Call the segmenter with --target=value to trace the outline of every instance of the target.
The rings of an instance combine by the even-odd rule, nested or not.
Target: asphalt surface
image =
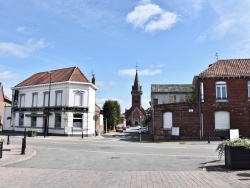
[[[21,145],[13,145],[11,142],[8,146],[5,139],[5,141],[3,149],[11,151],[3,151],[3,156],[0,160],[0,187],[12,188],[13,187],[96,187],[100,188],[104,187],[122,187],[126,188],[149,187],[147,188],[156,187],[198,187],[240,187],[245,188],[250,187],[250,170],[231,170],[225,167],[224,160],[215,160],[205,164],[203,170],[187,171],[183,170],[173,171],[156,170],[152,171],[146,171],[134,170],[130,171],[126,170],[113,171],[111,170],[107,171],[71,169],[30,168],[8,167],[12,164],[16,164],[24,161],[28,162],[30,158],[36,156],[37,152],[32,148],[28,146],[25,151],[25,155],[21,155]],[[58,140],[71,140],[78,139],[80,138],[68,137],[48,137],[45,139]],[[99,140],[106,139],[101,136],[99,137],[92,137],[84,138],[84,140]],[[200,145],[199,141],[193,141],[188,144]],[[117,133],[108,133],[108,135],[113,135]]]

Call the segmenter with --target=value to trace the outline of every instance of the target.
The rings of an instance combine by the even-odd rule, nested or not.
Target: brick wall
[[[215,119],[214,115],[216,111],[226,111],[230,113],[230,129],[239,129],[239,134],[245,137],[250,137],[250,120],[249,122],[250,116],[250,101],[248,101],[248,91],[247,84],[250,79],[248,78],[214,78],[212,79],[203,79],[199,81],[203,82],[204,92],[204,102],[202,102],[202,111],[204,119],[204,136],[208,136],[208,134],[214,137],[224,137],[229,138],[229,131],[215,131]],[[227,102],[220,102],[216,101],[216,81],[225,81],[227,85]],[[198,95],[195,96],[198,102]],[[197,81],[196,86],[199,86]]]
[[[180,135],[181,138],[199,138],[199,118],[198,107],[198,103],[173,103],[171,104],[164,104],[156,105],[154,108],[154,135],[155,139],[170,139],[171,137],[171,130],[164,130],[163,127],[163,113],[166,112],[172,112],[172,126],[175,127],[179,127]],[[192,112],[188,111],[191,110]]]

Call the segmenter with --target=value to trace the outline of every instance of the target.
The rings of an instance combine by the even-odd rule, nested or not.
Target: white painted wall
[[[89,83],[65,82],[60,83],[52,83],[50,93],[50,107],[55,106],[56,96],[56,91],[61,90],[63,91],[62,96],[62,106],[69,107],[74,107],[74,91],[78,90],[84,92],[83,99],[83,103],[82,107],[88,108],[89,109],[88,113],[83,113],[83,125],[83,129],[88,129],[83,134],[95,134],[95,123],[93,119],[95,112],[95,97],[96,87]],[[14,90],[19,89],[19,101],[20,99],[20,94],[25,94],[25,103],[24,107],[28,108],[32,106],[32,93],[38,92],[38,100],[37,107],[47,107],[47,105],[44,106],[44,92],[49,91],[49,84],[42,84],[44,85],[26,87],[12,88],[14,92]],[[67,113],[62,113],[61,128],[69,127],[73,127],[73,112],[65,112]],[[17,129],[24,129],[19,126],[19,112],[15,112],[15,115],[13,115],[13,123]],[[54,112],[49,118],[49,128],[55,128],[55,117]],[[42,117],[37,117],[37,127],[43,128],[44,123]],[[24,117],[24,126],[31,126],[31,117]],[[8,125],[8,122],[4,121],[5,130],[9,130],[13,129]],[[52,133],[59,133],[64,134],[61,130],[48,130]],[[10,115],[10,108],[6,108],[6,116]],[[43,111],[37,111],[37,114],[43,114]],[[29,114],[32,112],[24,112],[23,113]],[[20,104],[20,100],[18,104]]]

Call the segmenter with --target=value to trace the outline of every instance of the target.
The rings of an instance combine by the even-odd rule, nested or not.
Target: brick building
[[[154,105],[154,134],[155,139],[165,138],[170,138],[172,127],[179,127],[180,131],[180,137],[183,138],[187,137],[190,138],[206,138],[209,136],[215,138],[229,138],[229,129],[239,129],[239,134],[243,137],[250,137],[250,59],[233,59],[229,60],[220,60],[211,65],[205,70],[198,75],[194,77],[193,84],[195,88],[195,102],[190,102]]]

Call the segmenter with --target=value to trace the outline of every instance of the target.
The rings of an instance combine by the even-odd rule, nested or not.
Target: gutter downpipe
[[[201,140],[202,138],[202,124],[201,109],[201,85],[200,87],[201,84],[199,80],[198,82],[198,102],[199,100],[198,105],[199,119],[199,135]]]

